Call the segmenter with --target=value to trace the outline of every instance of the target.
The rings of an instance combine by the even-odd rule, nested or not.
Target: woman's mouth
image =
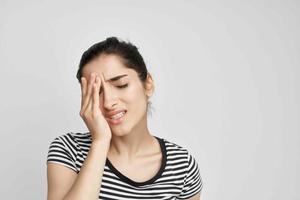
[[[123,121],[125,116],[127,112],[128,111],[123,111],[117,114],[112,116],[113,117],[106,118],[107,120],[110,124],[115,125],[119,124]]]

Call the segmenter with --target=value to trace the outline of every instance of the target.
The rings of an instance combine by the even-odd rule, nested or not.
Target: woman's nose
[[[103,75],[100,75],[100,77],[102,80],[102,84],[101,84],[103,96],[103,104],[104,108],[108,109],[112,109],[117,102],[117,95],[113,89],[113,88],[110,84],[105,82],[104,79]]]
[[[117,99],[116,95],[112,89],[111,90],[110,86],[105,86],[105,88],[103,92],[103,104],[106,109],[112,109],[117,103]]]

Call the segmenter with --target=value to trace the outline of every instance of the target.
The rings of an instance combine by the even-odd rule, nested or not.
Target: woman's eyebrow
[[[114,77],[107,80],[104,81],[106,82],[114,82],[128,75],[126,74],[122,74],[124,75],[119,75]]]

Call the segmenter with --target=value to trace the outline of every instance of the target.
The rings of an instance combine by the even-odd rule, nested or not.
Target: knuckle
[[[83,112],[83,117],[87,119],[89,116],[87,112],[85,112],[84,114]]]

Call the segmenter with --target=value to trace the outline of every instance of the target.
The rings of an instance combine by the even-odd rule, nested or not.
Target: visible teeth
[[[111,117],[111,119],[117,119],[121,117],[125,114],[125,111],[121,112]]]

